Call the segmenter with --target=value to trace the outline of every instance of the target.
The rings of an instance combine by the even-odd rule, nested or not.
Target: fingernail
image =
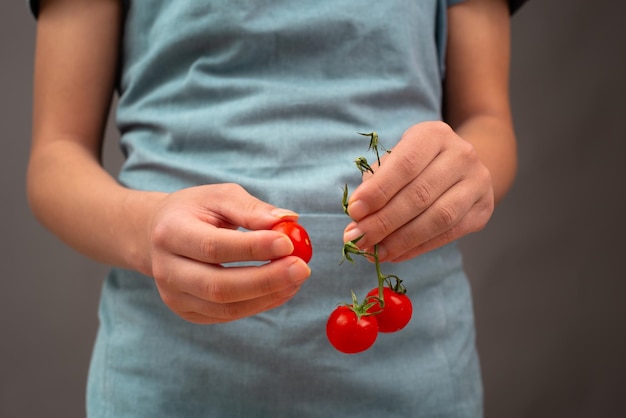
[[[360,200],[359,200],[349,203],[348,211],[352,219],[359,220],[363,218],[369,214],[369,209],[366,203]]]
[[[271,247],[272,253],[274,257],[283,257],[291,254],[294,250],[293,244],[290,239],[285,236],[281,236],[272,242]]]
[[[358,228],[355,223],[349,225],[344,232],[343,239],[344,243],[346,243],[354,240],[358,238],[363,235],[363,231]]]
[[[275,217],[280,219],[285,218],[292,218],[297,219],[299,215],[296,213],[292,211],[285,209],[280,208],[276,208],[271,211],[271,215]]]
[[[288,275],[291,280],[296,284],[300,284],[306,280],[310,275],[311,271],[307,264],[303,261],[297,258],[288,268]]]

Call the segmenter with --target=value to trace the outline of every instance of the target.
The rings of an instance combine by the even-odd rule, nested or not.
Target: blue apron
[[[314,243],[312,275],[295,298],[279,308],[242,320],[220,325],[197,325],[185,322],[163,305],[152,279],[133,272],[113,268],[104,284],[100,309],[101,324],[94,350],[88,385],[88,417],[436,417],[478,417],[482,415],[482,391],[475,342],[471,297],[459,250],[454,243],[408,262],[383,265],[384,272],[402,277],[414,306],[413,321],[398,334],[381,334],[372,349],[352,357],[335,351],[325,339],[325,322],[338,303],[350,301],[350,290],[363,297],[376,283],[372,265],[363,260],[340,266],[343,229],[349,220],[341,210],[341,188],[346,182],[353,191],[361,180],[352,160],[366,152],[368,142],[356,132],[378,131],[382,142],[391,148],[409,126],[422,121],[441,119],[441,111],[446,2],[442,0],[322,0],[297,2],[282,0],[144,0],[127,2],[119,83],[120,100],[116,115],[126,159],[118,180],[133,189],[171,191],[195,185],[235,182],[263,201],[298,212]]]

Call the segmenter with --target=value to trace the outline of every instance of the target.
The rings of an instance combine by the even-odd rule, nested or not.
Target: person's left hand
[[[354,221],[344,230],[344,242],[349,242],[363,235],[357,244],[362,250],[371,249],[377,243],[380,261],[403,261],[449,243],[465,235],[483,229],[494,211],[494,195],[490,172],[479,158],[472,144],[462,139],[444,122],[423,122],[408,129],[390,153],[381,158],[381,165],[371,164],[375,174],[365,174],[363,183],[350,195],[348,211]]]

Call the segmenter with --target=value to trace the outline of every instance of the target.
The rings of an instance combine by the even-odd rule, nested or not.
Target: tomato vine
[[[358,246],[358,242],[363,238],[364,234],[344,244],[342,250],[342,262],[347,261],[354,264],[354,256],[364,257],[373,261],[377,280],[377,286],[369,292],[361,303],[352,291],[352,303],[338,306],[331,314],[327,323],[326,330],[329,341],[337,350],[349,354],[353,354],[367,350],[375,343],[377,332],[395,332],[407,325],[412,315],[412,307],[410,299],[406,295],[406,289],[398,276],[393,274],[385,275],[382,270],[378,252],[378,244],[374,244],[372,252],[363,250]],[[368,150],[374,152],[379,167],[381,165],[380,150],[388,153],[392,152],[383,147],[376,132],[358,134],[370,138]],[[355,159],[354,163],[362,175],[374,172],[366,157],[361,156]],[[346,183],[343,188],[342,207],[345,214],[349,216],[348,202],[349,198],[349,191]]]

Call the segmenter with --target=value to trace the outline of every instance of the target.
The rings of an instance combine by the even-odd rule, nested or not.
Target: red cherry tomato
[[[355,354],[366,350],[374,344],[378,334],[378,325],[375,316],[363,316],[359,317],[349,306],[339,306],[330,314],[326,327],[327,337],[332,346],[339,351],[348,354]]]
[[[308,233],[301,225],[294,221],[281,221],[272,227],[272,230],[283,233],[289,237],[293,244],[294,250],[291,255],[299,257],[307,263],[312,259],[312,245]]]
[[[376,303],[367,310],[370,313],[380,312],[375,315],[378,322],[380,332],[389,333],[398,331],[406,326],[412,317],[412,304],[409,298],[404,294],[398,293],[388,287],[384,287],[383,291],[384,307],[381,312],[379,303]],[[373,288],[367,295],[367,297],[378,297],[378,288]]]

